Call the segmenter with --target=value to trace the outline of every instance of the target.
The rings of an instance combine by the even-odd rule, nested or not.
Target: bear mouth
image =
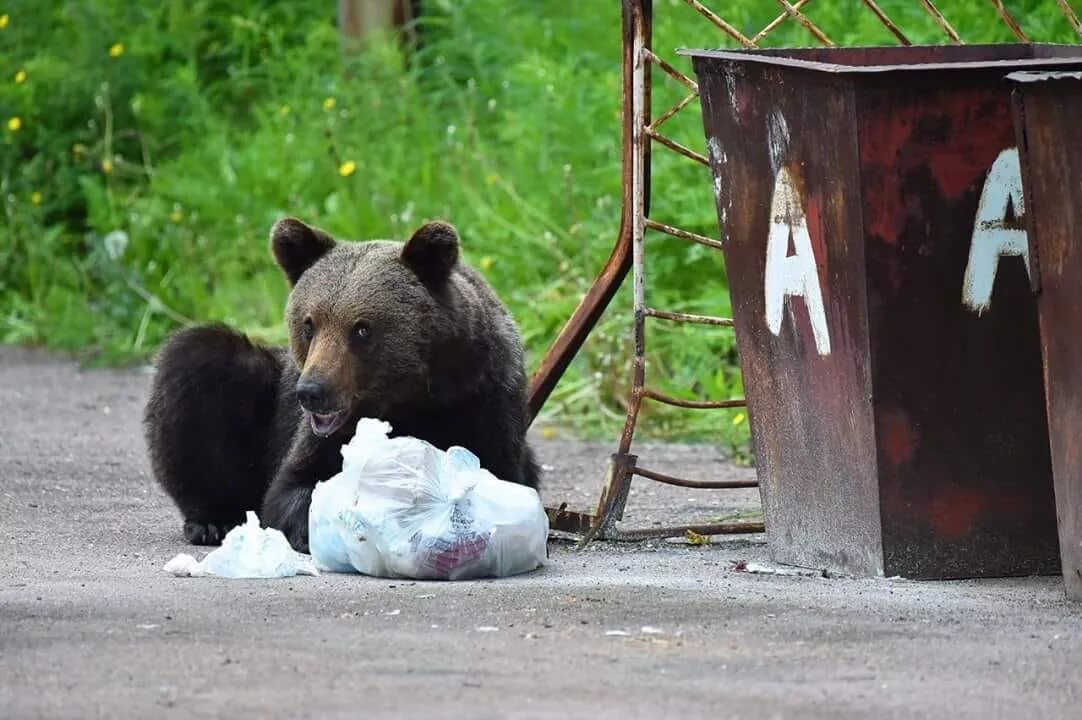
[[[330,435],[342,426],[347,416],[347,410],[342,410],[336,412],[327,414],[309,413],[311,427],[314,433],[322,437],[326,437]]]

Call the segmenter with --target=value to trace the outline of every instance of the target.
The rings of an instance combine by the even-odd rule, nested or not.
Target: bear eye
[[[358,321],[354,327],[353,335],[356,340],[363,342],[368,340],[371,335],[371,328],[368,322],[364,321]]]
[[[312,319],[310,318],[305,318],[302,324],[302,335],[306,341],[310,341],[314,335],[314,325]]]

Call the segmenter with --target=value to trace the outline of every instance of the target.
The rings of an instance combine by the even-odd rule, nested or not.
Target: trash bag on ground
[[[359,421],[354,437],[342,448],[343,470],[315,487],[309,513],[309,550],[318,568],[333,572],[356,572],[377,577],[458,580],[486,577],[503,577],[531,571],[542,565],[547,557],[548,518],[536,490],[499,479],[482,467],[477,457],[463,447],[452,447],[445,451],[414,437],[389,438],[392,427],[386,422],[367,418]]]
[[[221,546],[212,551],[199,562],[190,554],[179,554],[164,566],[164,571],[177,576],[188,577],[261,578],[278,578],[299,575],[318,575],[318,571],[309,556],[296,552],[281,531],[271,528],[262,528],[255,512],[249,511],[246,515],[246,523],[232,528],[223,539]]]

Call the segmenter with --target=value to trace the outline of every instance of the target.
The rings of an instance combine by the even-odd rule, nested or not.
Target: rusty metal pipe
[[[678,238],[695,242],[705,246],[720,250],[724,250],[724,244],[720,241],[658,222],[647,217],[645,221],[646,226],[657,231],[665,233]]]
[[[836,44],[828,38],[824,32],[796,7],[785,0],[776,0],[786,13],[792,17],[807,30],[822,44],[833,48]]]
[[[698,87],[697,83],[684,74],[677,70],[667,62],[655,54],[650,49],[646,48],[643,51],[646,58],[658,66],[667,74],[675,80],[685,86],[694,93],[698,93]]]
[[[1002,0],[988,0],[995,8],[1000,17],[1019,41],[1026,43],[1031,42],[1017,21],[1010,13],[1004,5]]]
[[[791,16],[788,12],[783,12],[757,34],[750,39],[755,46],[778,26]],[[811,1],[809,0],[799,0],[793,7],[799,10]]]
[[[863,0],[864,3],[880,21],[895,37],[903,45],[908,46],[912,44],[910,40],[906,36],[891,19],[878,5],[874,0]]]
[[[671,118],[682,110],[693,101],[699,97],[697,91],[685,97],[677,103],[657,119],[653,121],[649,127],[655,131]]]
[[[709,166],[709,161],[704,155],[692,150],[654,130],[651,126],[645,126],[643,129],[644,134],[672,150],[705,166]]]
[[[654,538],[675,537],[683,535],[690,531],[699,535],[709,536],[716,535],[755,534],[764,532],[765,528],[762,522],[749,521],[747,522],[738,522],[707,524],[687,525],[620,531],[608,539],[619,541],[636,541]]]
[[[647,316],[683,323],[692,323],[728,327],[733,327],[733,320],[728,318],[723,318],[685,313],[666,311],[648,307],[644,310]]]
[[[671,396],[649,388],[644,387],[640,393],[642,397],[651,399],[662,403],[689,409],[726,409],[746,406],[744,399],[737,399],[721,401],[705,401],[687,400]]]
[[[945,17],[933,3],[932,0],[921,0],[921,4],[930,15],[936,23],[950,39],[953,44],[963,44],[961,37]]]
[[[755,480],[725,481],[696,481],[676,477],[643,468],[635,467],[632,473],[664,484],[695,489],[725,489],[756,488],[760,484]]]
[[[1064,14],[1078,35],[1082,38],[1082,23],[1072,8],[1067,0],[1057,0],[1057,3]]]

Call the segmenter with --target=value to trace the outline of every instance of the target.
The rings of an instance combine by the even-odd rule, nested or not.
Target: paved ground
[[[551,565],[535,575],[501,581],[452,584],[395,582],[340,575],[272,581],[177,579],[162,574],[161,565],[184,547],[176,515],[149,478],[137,424],[146,374],[79,371],[75,365],[24,351],[0,347],[0,544],[0,716],[7,718],[185,718],[189,717],[682,718],[1082,718],[1082,607],[1066,605],[1058,578],[939,583],[778,576],[733,572],[733,560],[765,560],[764,548],[752,537],[701,548],[669,543],[614,547],[553,545]],[[538,445],[549,469],[549,497],[590,498],[611,446],[546,440]],[[750,504],[755,496],[643,490],[635,496],[631,518],[643,526],[672,516],[710,518]],[[709,449],[668,446],[655,451],[653,464],[701,476],[749,472],[725,466]]]

